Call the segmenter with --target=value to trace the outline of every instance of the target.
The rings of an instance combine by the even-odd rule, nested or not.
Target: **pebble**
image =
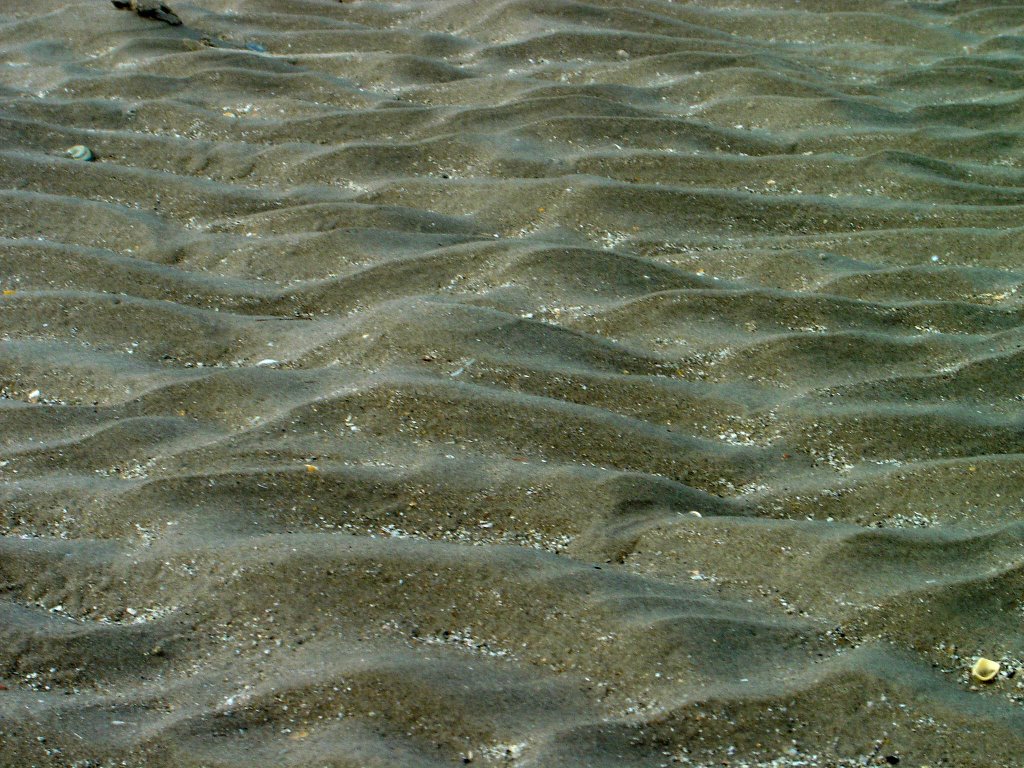
[[[182,21],[169,6],[159,0],[110,0],[115,8],[133,11],[141,17],[163,22],[172,26],[182,26]]]

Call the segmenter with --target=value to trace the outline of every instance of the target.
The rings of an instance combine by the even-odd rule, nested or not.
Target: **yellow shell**
[[[983,657],[980,657],[971,668],[971,675],[973,679],[979,682],[989,682],[993,681],[1000,669],[1001,664]]]
[[[89,162],[95,159],[93,152],[87,147],[83,145],[76,145],[67,149],[65,153],[71,159]]]

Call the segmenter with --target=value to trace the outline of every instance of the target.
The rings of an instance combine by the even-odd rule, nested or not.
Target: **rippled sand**
[[[2,766],[596,766],[1018,766],[1024,749],[1024,539],[1022,227],[1024,223],[1024,9],[964,2],[683,2],[210,0],[171,3],[185,25],[174,28],[98,1],[4,0],[0,12],[0,758]],[[994,684],[972,684],[968,669],[980,655],[1003,662]],[[96,153],[90,164],[63,155],[78,143]]]

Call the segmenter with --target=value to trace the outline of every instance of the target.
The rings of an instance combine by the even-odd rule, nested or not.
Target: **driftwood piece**
[[[110,0],[115,8],[131,10],[141,17],[161,21],[172,26],[182,25],[181,19],[173,12],[169,6],[159,0]]]

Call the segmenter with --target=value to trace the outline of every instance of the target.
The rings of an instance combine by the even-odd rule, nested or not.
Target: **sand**
[[[710,2],[202,0],[170,3],[183,25],[174,27],[98,0],[3,0],[0,20],[0,766],[110,767],[387,766],[1019,766],[1024,748],[1024,322],[1024,171],[1024,10],[963,1],[746,0]],[[969,668],[982,655],[1003,665],[993,683],[972,682]],[[94,163],[66,157],[70,145],[90,147]]]

